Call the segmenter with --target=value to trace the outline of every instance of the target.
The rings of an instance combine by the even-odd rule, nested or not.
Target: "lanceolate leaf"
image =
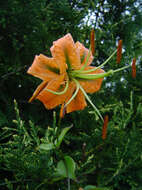
[[[55,147],[53,143],[48,143],[50,144],[42,144],[38,147],[41,149],[46,150],[51,150],[55,148]]]
[[[67,127],[62,130],[58,138],[58,140],[56,144],[56,147],[59,148],[61,143],[62,143],[63,140],[65,135],[68,131],[71,127],[72,129],[72,126],[68,127]]]
[[[102,187],[98,187],[91,185],[89,185],[85,187],[84,190],[110,190],[108,188]]]

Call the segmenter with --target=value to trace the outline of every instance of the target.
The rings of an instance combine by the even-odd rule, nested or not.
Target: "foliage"
[[[142,35],[141,8],[141,0],[122,1],[118,0],[91,0],[87,1],[83,0],[44,0],[40,1],[36,0],[27,1],[9,0],[2,0],[0,7],[0,72],[1,76],[0,81],[0,86],[1,90],[0,99],[1,104],[0,111],[0,189],[21,190],[67,189],[67,185],[70,185],[71,189],[78,189],[81,187],[85,189],[105,190],[138,190],[142,189],[141,181],[142,175],[142,152],[141,148],[142,140],[142,133],[141,129],[142,123],[142,89],[141,80],[142,76],[141,57],[142,48],[141,39]],[[99,109],[103,115],[109,114],[109,122],[106,140],[102,140],[102,122],[97,119],[89,104],[86,109],[80,112],[71,113],[61,120],[59,118],[59,107],[52,111],[46,110],[40,102],[36,102],[32,104],[27,103],[35,88],[41,82],[26,74],[26,70],[31,64],[36,54],[43,53],[50,56],[50,48],[53,41],[70,32],[75,40],[81,41],[88,47],[89,36],[91,28],[95,28],[96,42],[96,52],[93,64],[98,65],[104,61],[115,49],[118,39],[123,39],[123,57],[119,65],[116,64],[116,58],[115,56],[109,64],[105,66],[104,70],[111,68],[115,69],[122,66],[130,64],[135,56],[137,60],[137,75],[135,79],[131,79],[131,70],[128,69],[104,80],[101,90],[91,96],[92,101]],[[13,99],[17,99],[14,104]]]

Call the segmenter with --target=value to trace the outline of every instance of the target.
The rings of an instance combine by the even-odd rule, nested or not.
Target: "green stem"
[[[67,178],[68,184],[68,190],[70,190],[70,178],[69,177]]]

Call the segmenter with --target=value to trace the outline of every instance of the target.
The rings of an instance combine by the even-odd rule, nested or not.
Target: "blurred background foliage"
[[[43,0],[32,0],[28,1],[22,0],[1,0],[0,9],[0,108],[0,189],[28,189],[32,190],[39,189],[67,189],[67,180],[62,180],[56,181],[57,179],[52,175],[56,169],[57,163],[65,155],[69,155],[73,158],[77,165],[76,174],[77,180],[72,182],[72,189],[78,189],[88,184],[96,185],[98,187],[107,187],[111,190],[138,190],[142,189],[141,181],[142,175],[142,151],[141,147],[142,141],[142,85],[141,81],[142,75],[142,5],[141,0]],[[131,69],[127,69],[104,80],[101,90],[90,96],[92,100],[99,109],[103,115],[109,114],[108,138],[103,142],[101,138],[102,123],[95,116],[90,105],[84,111],[68,114],[60,123],[58,113],[59,108],[55,109],[57,117],[53,117],[53,110],[46,110],[42,104],[38,101],[28,104],[28,100],[40,82],[40,80],[26,74],[27,69],[31,65],[35,55],[42,53],[51,57],[50,50],[53,41],[63,36],[67,33],[71,33],[75,41],[80,41],[88,48],[91,28],[95,28],[96,43],[95,41],[96,50],[93,65],[98,65],[108,58],[116,48],[119,39],[123,39],[123,57],[120,64],[116,64],[116,56],[105,66],[104,70],[114,69],[130,64],[135,56],[137,60],[137,75],[134,80],[131,76]],[[37,148],[44,138],[46,132],[50,133],[48,126],[55,129],[57,125],[59,132],[62,128],[73,125],[71,129],[66,135],[60,149],[61,150],[41,151]],[[57,137],[54,131],[48,136]],[[14,108],[14,99],[16,99],[18,106]]]

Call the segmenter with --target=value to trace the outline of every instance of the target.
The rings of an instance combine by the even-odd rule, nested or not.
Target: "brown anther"
[[[122,40],[119,40],[117,50],[117,63],[120,63],[122,56]]]
[[[95,53],[95,33],[93,28],[91,31],[90,38],[91,50],[93,57]]]
[[[109,119],[107,114],[104,118],[104,122],[102,132],[102,139],[105,140],[107,135],[107,128]]]
[[[132,77],[135,78],[136,78],[136,58],[134,58],[132,62]]]

